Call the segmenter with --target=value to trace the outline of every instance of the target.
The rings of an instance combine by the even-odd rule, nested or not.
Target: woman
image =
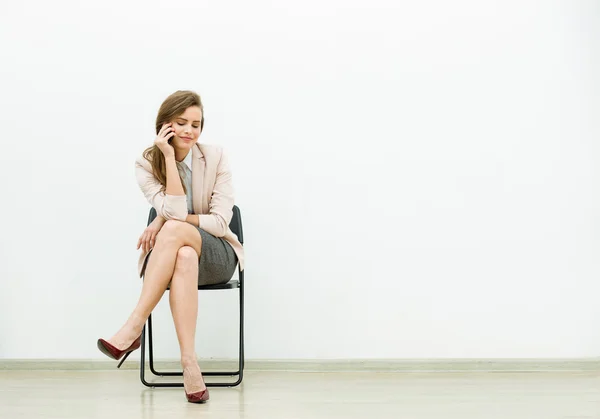
[[[140,299],[128,320],[111,339],[98,339],[98,348],[106,355],[117,360],[140,346],[142,329],[148,317],[170,285],[169,301],[180,347],[185,394],[189,402],[202,403],[210,398],[198,364],[195,351],[195,335],[198,305],[198,285],[226,283],[231,279],[239,262],[241,270],[244,265],[244,252],[238,238],[229,228],[234,202],[231,175],[227,160],[221,148],[197,143],[204,124],[203,108],[200,97],[192,91],[177,91],[166,99],[160,107],[156,121],[157,136],[152,147],[145,150],[142,157],[136,159],[136,178],[141,189],[148,201],[157,212],[157,216],[139,238],[138,245],[142,250],[138,264],[138,273],[144,277]]]

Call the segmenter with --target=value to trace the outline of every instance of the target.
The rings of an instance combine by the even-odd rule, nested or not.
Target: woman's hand
[[[175,134],[174,130],[172,127],[172,123],[165,123],[162,127],[157,136],[154,143],[162,152],[165,158],[174,157],[174,149],[172,145],[168,142]]]
[[[150,249],[154,247],[156,236],[164,224],[166,220],[160,216],[157,216],[144,231],[140,237],[137,244],[137,249],[141,247],[146,254]]]

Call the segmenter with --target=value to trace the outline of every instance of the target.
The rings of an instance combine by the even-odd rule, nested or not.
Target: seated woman
[[[195,353],[195,335],[198,307],[198,285],[226,283],[232,278],[238,263],[243,271],[244,261],[243,248],[235,234],[229,229],[234,203],[231,172],[222,148],[197,143],[204,124],[203,107],[199,95],[190,91],[176,91],[161,104],[156,121],[157,136],[153,146],[145,150],[142,156],[136,160],[136,175],[138,183],[147,200],[157,212],[157,216],[141,235],[137,245],[143,249],[138,263],[138,272],[144,279],[139,301],[128,319],[118,332],[108,340],[98,339],[98,348],[106,355],[117,360],[139,347],[144,324],[166,290],[170,286],[169,300],[180,347],[185,393],[189,402],[200,403],[207,401],[209,396]]]

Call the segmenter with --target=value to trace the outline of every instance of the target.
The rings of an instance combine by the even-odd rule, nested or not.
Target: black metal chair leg
[[[153,342],[153,336],[152,319],[152,315],[150,314],[147,322],[148,326],[149,342],[149,368],[152,373],[157,376],[164,376],[164,374],[156,371],[154,367],[154,363]]]
[[[240,313],[240,337],[241,355],[240,353],[241,362],[240,371],[244,372],[243,371],[245,366],[245,357],[244,334],[244,295],[243,276],[244,274],[241,270],[239,274],[242,280],[239,291],[239,295],[240,303],[239,307]]]
[[[152,383],[147,382],[145,379],[145,354],[146,332],[146,327],[145,325],[142,332],[141,343],[141,349],[140,372],[140,380],[142,384],[148,387],[153,387]]]

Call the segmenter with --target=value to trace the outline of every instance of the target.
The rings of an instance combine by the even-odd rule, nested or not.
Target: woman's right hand
[[[162,127],[157,136],[154,143],[162,152],[165,158],[172,157],[174,156],[174,149],[172,145],[168,142],[175,134],[174,130],[172,127],[172,123],[165,123]]]
[[[141,246],[145,254],[154,247],[156,236],[166,221],[161,216],[157,216],[147,227],[142,234],[139,239],[137,245],[137,250]]]

